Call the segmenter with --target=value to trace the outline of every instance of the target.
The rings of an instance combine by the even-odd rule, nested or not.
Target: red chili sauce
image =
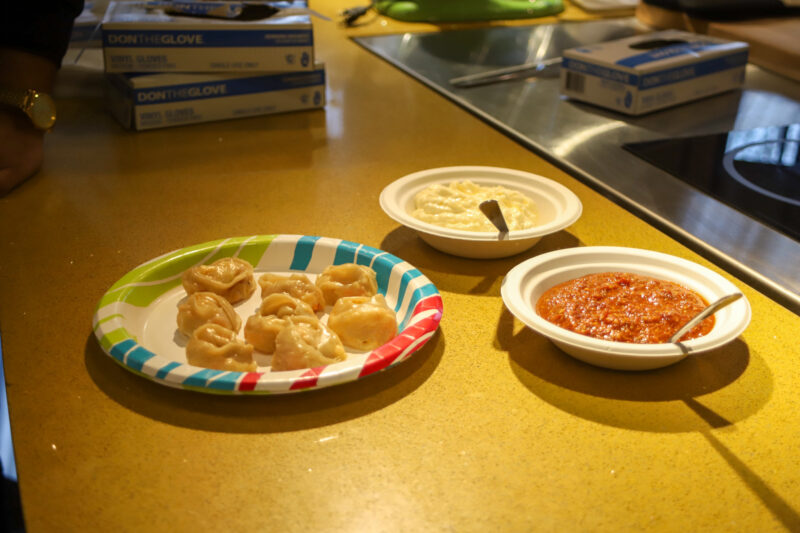
[[[611,341],[633,343],[664,343],[691,318],[708,305],[702,296],[676,283],[635,274],[616,272],[606,272],[584,276],[555,286],[546,291],[536,303],[536,312],[545,319],[565,329],[588,336]],[[713,314],[679,339],[684,341],[706,335],[714,326]]]

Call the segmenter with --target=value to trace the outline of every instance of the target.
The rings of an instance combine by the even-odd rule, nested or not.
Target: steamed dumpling
[[[204,291],[191,294],[184,302],[178,305],[177,325],[180,332],[189,337],[200,326],[207,323],[218,324],[234,332],[238,332],[241,326],[241,320],[229,302],[223,297],[211,292]]]
[[[371,296],[377,293],[376,272],[369,267],[352,263],[333,265],[326,267],[316,280],[316,284],[322,291],[326,304],[333,305],[340,297],[355,296]]]
[[[277,335],[275,341],[275,349],[272,360],[272,370],[279,371],[294,370],[322,366],[345,360],[347,356],[342,343],[334,333],[316,318],[303,316],[285,318],[288,323]]]
[[[245,323],[244,332],[245,340],[257,350],[266,354],[272,354],[275,350],[275,340],[278,334],[288,323],[286,319],[274,315],[266,316],[262,316],[257,314],[249,317]]]
[[[264,298],[259,308],[259,314],[263,316],[274,315],[283,318],[287,316],[305,315],[308,316],[316,316],[310,305],[300,299],[284,293],[273,293]]]
[[[257,371],[257,366],[253,359],[253,346],[240,341],[234,332],[218,324],[205,324],[195,330],[186,347],[187,361],[192,365],[208,368],[229,371],[252,372]]]
[[[274,293],[283,293],[294,297],[306,303],[315,311],[321,310],[324,306],[324,298],[320,289],[314,285],[308,277],[304,274],[295,273],[288,276],[270,273],[266,273],[261,276],[258,281],[261,288],[261,295],[262,299]]]
[[[280,330],[288,324],[285,318],[291,316],[308,316],[316,319],[316,315],[309,305],[298,299],[283,293],[274,293],[269,295],[263,300],[258,313],[249,317],[245,325],[244,334],[246,341],[254,346],[256,350],[269,354],[273,353],[275,349],[275,339]]]
[[[396,316],[393,310],[389,308],[383,296],[378,294],[371,297],[344,297],[337,300],[328,318],[328,326],[337,334],[344,345],[360,350],[372,350],[381,346],[396,336],[397,328]]]
[[[255,283],[252,265],[246,261],[238,258],[229,257],[220,259],[209,265],[200,265],[192,267],[184,272],[182,280],[183,286],[188,294],[203,291],[208,291],[220,295],[231,303],[236,303],[250,297],[255,289]]]

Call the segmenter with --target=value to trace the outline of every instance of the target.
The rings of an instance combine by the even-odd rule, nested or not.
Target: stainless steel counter
[[[405,34],[356,38],[356,42],[406,72],[598,190],[799,314],[800,309],[800,243],[712,198],[622,149],[624,143],[800,123],[800,84],[748,64],[745,88],[640,117],[633,118],[561,98],[557,79],[527,79],[465,89],[454,89],[449,82],[451,78],[557,56],[566,48],[623,37],[648,30],[632,18],[618,20],[502,28],[486,28],[427,34]]]

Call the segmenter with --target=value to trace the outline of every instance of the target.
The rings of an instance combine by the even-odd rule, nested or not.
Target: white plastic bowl
[[[593,365],[620,370],[644,370],[662,367],[678,362],[690,353],[700,353],[720,347],[738,337],[750,323],[751,313],[749,302],[744,297],[715,313],[715,325],[707,335],[681,343],[645,344],[615,342],[585,336],[562,328],[540,317],[535,310],[535,304],[546,290],[560,283],[593,273],[606,272],[628,272],[676,282],[698,293],[710,302],[724,295],[740,291],[737,287],[718,274],[693,262],[662,253],[632,248],[614,247],[577,247],[546,253],[523,262],[512,269],[504,279],[501,292],[505,305],[515,316],[533,330],[547,337],[559,348],[576,358]]]
[[[416,231],[423,240],[435,248],[454,255],[472,258],[499,258],[518,254],[532,247],[544,236],[562,230],[576,221],[582,213],[582,204],[575,194],[561,184],[538,175],[513,169],[479,166],[456,166],[425,170],[402,177],[386,187],[380,195],[380,205],[387,215],[396,221]],[[480,232],[450,229],[421,221],[410,214],[414,207],[414,197],[421,190],[435,183],[448,183],[467,180],[482,186],[502,186],[523,193],[535,203],[539,222],[536,226],[525,230],[511,231],[507,239],[499,241],[497,232]]]

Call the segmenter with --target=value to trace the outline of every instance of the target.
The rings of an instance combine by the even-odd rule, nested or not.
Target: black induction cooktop
[[[800,242],[800,123],[782,126],[762,128],[708,135],[625,144],[623,148],[724,203],[766,224]]]

